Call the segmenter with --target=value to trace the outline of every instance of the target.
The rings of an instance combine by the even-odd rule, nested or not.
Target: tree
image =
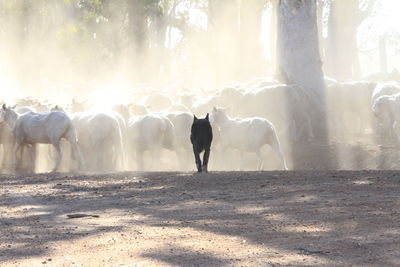
[[[269,28],[270,36],[270,43],[269,43],[271,58],[271,62],[274,67],[278,66],[277,65],[276,59],[277,55],[277,27],[277,20],[278,6],[279,0],[270,0],[269,3],[271,7],[271,13],[270,30]],[[276,68],[274,71],[277,72]]]
[[[240,6],[240,40],[241,66],[243,66],[240,72],[240,76],[247,79],[265,74],[264,63],[264,57],[261,45],[261,37],[262,15],[266,0],[242,0]]]
[[[239,0],[208,0],[208,25],[207,29],[209,36],[209,45],[210,53],[209,57],[213,59],[213,66],[215,70],[214,80],[218,84],[222,84],[236,75],[238,72],[237,68],[239,59],[239,41],[238,43],[239,35]]]
[[[357,29],[363,21],[366,18],[370,15],[375,6],[376,2],[375,0],[328,0],[329,12],[327,30],[327,39],[325,51],[325,70],[328,76],[332,76],[338,80],[342,80],[360,78],[361,74],[361,71],[358,54]]]
[[[278,8],[278,34],[277,39],[278,75],[281,80],[289,84],[298,84],[305,88],[310,94],[313,100],[310,105],[314,131],[319,134],[319,136],[323,138],[325,126],[320,123],[325,121],[324,106],[324,90],[325,88],[322,69],[322,64],[319,52],[318,33],[316,15],[316,2],[311,0],[280,0]]]
[[[277,58],[279,75],[283,81],[289,84],[297,84],[302,86],[310,95],[310,103],[307,103],[308,111],[312,121],[312,125],[315,136],[321,141],[323,145],[318,152],[322,162],[331,168],[331,164],[323,148],[327,141],[325,101],[324,88],[325,90],[321,61],[319,51],[318,34],[316,12],[316,1],[310,0],[280,0],[278,7],[278,18],[277,45],[278,53]],[[292,152],[295,156],[303,150],[293,144]],[[292,110],[288,107],[288,113],[296,114],[296,110]],[[294,165],[297,165],[294,157]]]
[[[328,25],[328,38],[326,56],[326,67],[327,73],[337,79],[342,80],[360,76],[360,70],[357,47],[356,32],[359,23],[358,4],[358,0],[338,1],[331,1]]]
[[[311,90],[319,99],[323,99],[324,85],[322,66],[319,52],[318,33],[316,18],[316,5],[315,1],[309,0],[305,1],[301,0],[281,0],[278,9],[278,52],[278,66],[279,76],[287,83],[295,83],[301,85],[308,90]]]

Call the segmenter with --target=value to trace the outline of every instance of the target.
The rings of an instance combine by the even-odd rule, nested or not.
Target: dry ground
[[[400,171],[362,171],[356,172],[334,171],[298,171],[293,172],[214,172],[207,174],[179,173],[124,173],[100,175],[44,174],[25,176],[0,175],[0,266],[352,266],[400,266]],[[84,214],[93,216],[78,218],[67,218],[72,214]]]

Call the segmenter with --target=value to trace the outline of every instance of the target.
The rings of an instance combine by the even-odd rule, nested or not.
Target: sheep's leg
[[[109,172],[114,164],[114,158],[112,154],[112,147],[110,143],[108,142],[103,142],[102,148],[101,151],[103,151],[98,159],[96,168],[99,172],[100,169],[102,172]]]
[[[201,172],[202,170],[201,165],[201,161],[199,153],[196,147],[194,146],[193,145],[193,150],[195,158],[195,160],[198,172]]]
[[[60,144],[59,141],[53,144],[53,145],[55,148],[57,153],[55,166],[54,167],[52,171],[53,172],[57,171],[59,167],[61,161],[62,153],[60,148]]]
[[[186,162],[187,156],[186,157],[187,152],[186,149],[178,149],[176,152],[177,157],[178,159],[179,165],[179,169],[180,171],[184,171],[185,170],[187,161]]]
[[[245,154],[241,151],[239,151],[239,161],[240,159],[239,167],[239,171],[243,171],[244,169],[244,163],[243,165],[244,161],[244,155],[242,154]]]
[[[5,144],[0,144],[2,148],[1,166],[1,170],[6,168],[6,154],[7,156],[6,151]]]
[[[36,162],[36,149],[38,147],[34,144],[30,147],[29,152],[29,154],[31,162],[29,167],[31,172],[33,173],[35,172]]]
[[[227,161],[223,159],[226,157],[228,150],[228,146],[224,144],[220,144],[219,148],[217,153],[213,153],[218,155],[217,163],[219,164],[220,168],[222,168],[225,170],[232,167],[230,165],[231,161]]]
[[[400,126],[398,122],[396,120],[393,124],[393,130],[395,134],[397,141],[398,141],[397,146],[399,145],[400,141]]]
[[[210,148],[206,148],[203,156],[203,163],[202,167],[203,171],[207,173],[208,171],[208,164],[210,152]]]
[[[136,156],[137,166],[138,170],[144,170],[144,161],[143,163],[144,152],[138,149],[136,151]]]
[[[386,124],[383,122],[378,122],[377,125],[378,123],[377,130],[377,134],[381,141],[382,143],[383,141],[387,137],[384,129],[385,129]]]
[[[299,135],[297,127],[299,127],[296,122],[295,118],[292,118],[292,122],[290,126],[289,127],[290,135],[289,135],[291,139],[293,142],[297,142],[299,138]],[[300,133],[301,135],[301,132]]]
[[[6,164],[5,163],[5,157],[6,153],[5,152],[5,147],[3,143],[2,148],[2,154],[1,161],[2,159],[1,166],[1,170],[5,168]]]
[[[105,155],[104,147],[102,142],[101,142],[97,144],[97,146],[95,145],[90,148],[99,149],[97,150],[101,153],[95,153],[93,156],[93,170],[97,172],[100,172],[104,166],[102,163],[103,157],[104,153]]]
[[[24,153],[25,149],[27,146],[28,145],[24,145],[22,144],[20,148],[19,157],[19,168],[21,168],[25,173],[24,164],[24,160],[27,158],[24,158]]]
[[[7,169],[12,169],[12,164],[13,156],[12,158],[13,148],[12,144],[3,144],[3,167],[5,167]]]
[[[48,146],[48,154],[47,152],[45,157],[46,161],[47,166],[48,165],[52,164],[53,161],[52,160],[54,157],[54,149],[53,151],[52,146]]]
[[[77,144],[76,133],[72,130],[70,129],[67,133],[67,134],[66,138],[69,143],[71,147],[72,153],[72,157],[79,162],[79,169],[86,169],[86,164],[81,150],[79,147],[78,142]]]
[[[307,139],[308,141],[312,141],[313,138],[314,140],[314,135],[312,127],[311,120],[309,116],[306,116],[306,122],[307,126],[306,124],[307,130]]]
[[[177,158],[178,158],[179,166],[179,170],[182,171],[184,170],[185,164],[185,153],[186,151],[182,149],[178,149],[176,152]]]
[[[81,151],[76,141],[74,142],[70,142],[71,147],[72,151],[72,154],[73,158],[79,162],[79,169],[83,170],[86,169],[86,164]]]
[[[117,147],[118,146],[113,146],[112,153],[111,151],[110,156],[112,160],[112,164],[110,167],[111,170],[114,171],[121,169],[123,169],[123,160],[124,162],[123,154],[122,150]]]
[[[258,169],[259,171],[262,170],[263,166],[263,160],[262,155],[260,150],[257,150],[256,153],[258,161]]]
[[[151,151],[151,170],[160,170],[161,164],[160,156],[161,152],[159,147],[155,148],[154,147]]]
[[[283,170],[287,170],[287,168],[284,157],[281,151],[279,143],[277,139],[276,137],[276,139],[271,145],[272,148],[279,159],[281,163],[282,168]]]
[[[17,143],[16,142],[13,149],[14,151],[14,157],[13,161],[14,159],[13,165],[14,163],[14,170],[17,170],[18,168],[18,160],[19,144]]]
[[[189,171],[191,170],[190,163],[191,161],[190,160],[192,155],[192,151],[189,149],[190,150],[186,149],[185,148],[184,157],[185,157],[184,160],[183,170],[185,171]]]
[[[392,144],[395,139],[395,135],[393,125],[391,118],[384,118],[381,123],[380,131],[381,137],[382,135],[384,142],[385,140],[387,144],[388,143]]]
[[[18,154],[21,150],[22,152],[21,145],[21,144],[17,142],[16,142],[14,146],[13,159],[14,169],[17,170],[18,170],[19,165]],[[20,159],[22,159],[22,155],[20,155]]]
[[[114,144],[110,142],[106,142],[104,152],[105,150],[104,156],[102,160],[105,172],[106,171],[112,171],[116,170],[118,162],[119,155],[118,154],[115,144]]]
[[[219,145],[215,145],[213,148],[213,156],[211,160],[213,164],[214,169],[219,168],[221,167],[220,160],[220,147]]]
[[[117,155],[117,159],[119,159],[120,164],[119,168],[121,169],[119,170],[126,170],[127,162],[127,158],[125,150],[123,141],[121,140],[122,141],[118,142],[118,148],[116,152],[118,156]]]
[[[394,121],[391,126],[390,129],[391,137],[390,135],[391,141],[392,139],[395,143],[398,138],[396,127],[397,127],[396,123],[397,125],[396,121]]]
[[[129,170],[133,170],[134,163],[137,158],[136,151],[132,149],[130,149],[126,151],[127,161],[127,169]]]

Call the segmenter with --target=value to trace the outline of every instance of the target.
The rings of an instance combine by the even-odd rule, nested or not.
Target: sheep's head
[[[1,109],[0,110],[0,125],[2,125],[5,121],[6,114],[7,108],[5,104],[3,104]]]
[[[88,110],[88,100],[80,101],[78,101],[74,98],[73,98],[71,103],[69,109],[72,113],[78,112],[82,112]]]
[[[2,125],[5,123],[9,124],[11,128],[13,128],[17,119],[18,119],[18,114],[14,111],[15,107],[16,106],[11,107],[7,107],[4,103],[0,109],[0,125]]]
[[[372,110],[375,117],[378,117],[380,112],[380,104],[379,102],[375,102],[372,107]]]
[[[55,111],[64,112],[65,114],[65,112],[64,108],[59,106],[60,105],[58,105],[54,106],[52,109],[51,107],[51,111]]]
[[[372,111],[375,117],[379,118],[383,116],[384,116],[385,112],[387,112],[389,107],[389,100],[387,96],[382,96],[378,98],[377,98],[373,104],[372,109]]]
[[[131,103],[133,104],[129,104],[129,113],[137,116],[138,115],[145,115],[149,113],[149,109],[150,107],[146,105],[137,104]]]
[[[210,121],[213,125],[213,123],[217,123],[217,124],[222,122],[223,121],[227,118],[227,116],[226,112],[227,108],[223,108],[213,107],[210,118]]]

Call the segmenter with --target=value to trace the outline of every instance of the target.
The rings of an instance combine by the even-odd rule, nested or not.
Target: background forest
[[[48,84],[71,84],[84,87],[88,84],[103,84],[111,82],[126,83],[168,84],[173,83],[199,87],[224,85],[233,80],[241,81],[260,76],[274,76],[276,72],[275,65],[276,46],[277,0],[87,0],[0,0],[0,85],[4,88],[38,88],[39,92]],[[319,0],[317,6],[320,52],[325,74],[338,80],[358,79],[372,72],[390,72],[397,67],[400,38],[395,10],[399,3],[395,0]]]

